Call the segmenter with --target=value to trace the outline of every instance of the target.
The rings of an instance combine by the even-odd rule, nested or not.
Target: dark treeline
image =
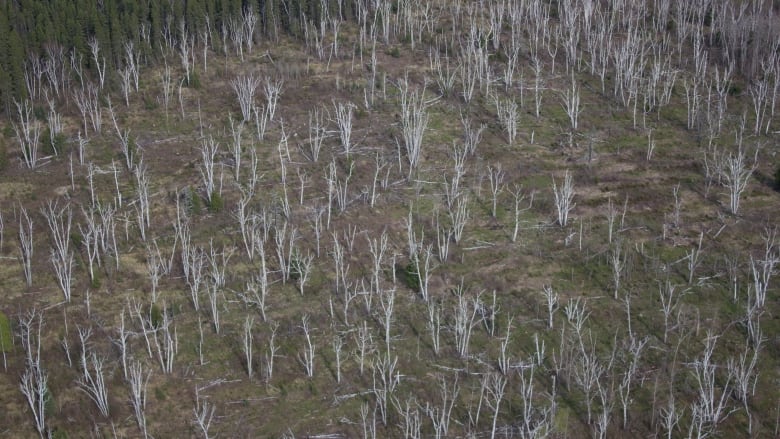
[[[344,19],[349,17],[351,9],[347,2],[331,5],[326,1],[300,0],[174,0],[168,1],[146,0],[0,0],[0,100],[3,110],[7,110],[13,99],[25,98],[29,92],[25,84],[25,74],[34,75],[36,69],[45,69],[51,60],[58,64],[69,65],[80,62],[85,71],[94,76],[98,73],[90,46],[90,41],[99,43],[100,59],[105,58],[110,72],[123,64],[123,45],[131,41],[141,53],[142,61],[153,63],[164,46],[181,42],[182,31],[199,43],[206,31],[209,38],[216,42],[232,28],[248,10],[258,16],[254,36],[265,35],[276,37],[283,33],[298,36],[302,35],[300,24],[303,18],[317,24],[322,6],[340,10]]]

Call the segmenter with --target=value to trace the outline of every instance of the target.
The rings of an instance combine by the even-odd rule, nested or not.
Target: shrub
[[[419,292],[420,280],[420,274],[418,270],[414,261],[410,261],[406,266],[402,268],[401,273],[401,278],[405,285],[409,288],[416,292]]]
[[[156,329],[162,325],[163,319],[163,312],[157,304],[152,304],[150,310],[150,318],[152,327]]]
[[[218,213],[222,209],[224,205],[224,201],[220,194],[216,191],[212,193],[210,199],[208,202],[208,208],[209,212],[214,213]]]
[[[7,316],[0,310],[0,352],[6,353],[10,351],[13,345],[12,339],[12,335],[10,322]]]
[[[54,155],[55,153],[59,154],[63,152],[67,141],[67,137],[62,133],[57,134],[52,137],[48,127],[42,136],[43,141],[42,144],[42,151],[47,155]]]
[[[5,142],[4,141],[0,141],[0,171],[4,170],[8,164],[8,160]]]
[[[775,171],[774,176],[774,181],[775,189],[779,191],[780,191],[780,166],[779,164]]]
[[[96,272],[93,279],[92,279],[90,284],[91,288],[95,289],[96,290],[100,289],[101,285],[100,277],[99,276],[97,272]]]
[[[201,83],[198,75],[196,71],[194,70],[190,72],[189,78],[187,81],[185,78],[185,85],[189,88],[196,89],[200,89],[201,85]]]

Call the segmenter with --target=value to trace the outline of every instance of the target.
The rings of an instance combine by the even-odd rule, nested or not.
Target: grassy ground
[[[12,162],[0,173],[0,205],[5,223],[0,274],[1,310],[13,321],[32,308],[43,312],[42,363],[50,378],[47,424],[59,437],[138,436],[116,346],[112,345],[123,308],[132,331],[130,355],[151,370],[147,391],[148,432],[158,438],[201,434],[192,422],[196,393],[217,408],[210,433],[230,437],[304,436],[331,433],[356,438],[375,417],[378,437],[401,437],[402,412],[407,402],[419,413],[426,436],[434,433],[429,414],[443,406],[443,384],[458,387],[448,437],[489,432],[492,412],[481,395],[482,376],[496,371],[503,336],[510,334],[507,354],[513,363],[497,424],[518,427],[524,420],[520,369],[527,373],[539,342],[546,346],[535,366],[536,404],[545,408],[554,397],[553,435],[585,438],[594,427],[588,424],[585,395],[573,372],[582,346],[606,369],[598,378],[606,399],[594,398],[593,413],[611,406],[608,436],[648,436],[659,431],[659,409],[672,395],[682,407],[696,402],[696,385],[691,365],[700,357],[708,330],[719,336],[713,361],[722,366],[745,349],[744,310],[750,283],[749,256],[762,254],[761,229],[774,226],[779,195],[769,184],[753,178],[745,192],[739,216],[729,215],[724,188],[715,184],[706,195],[699,140],[685,128],[685,100],[680,85],[657,119],[651,113],[655,154],[647,161],[647,131],[633,127],[632,115],[599,89],[597,78],[581,75],[583,108],[575,146],[568,145],[567,120],[557,91],[567,86],[567,75],[548,78],[540,119],[533,116],[532,98],[526,89],[515,145],[509,146],[491,99],[482,91],[466,106],[458,96],[441,97],[430,109],[419,167],[407,181],[408,163],[395,152],[401,136],[397,81],[404,77],[432,98],[440,91],[424,79],[431,74],[423,51],[411,52],[402,44],[377,53],[381,79],[371,106],[364,105],[367,70],[346,46],[340,59],[318,60],[292,40],[259,44],[243,63],[234,57],[211,56],[207,73],[198,65],[199,87],[183,88],[166,110],[158,100],[161,70],[146,66],[140,92],[132,94],[129,108],[114,97],[120,127],[131,129],[151,178],[151,227],[142,243],[135,218],[135,178],[124,168],[119,173],[119,188],[124,200],[117,227],[119,270],[107,253],[93,282],[88,278],[86,249],[75,239],[90,199],[85,166],[74,162],[71,182],[69,157],[74,144],[35,171],[23,169],[11,147]],[[229,80],[242,72],[285,80],[279,108],[262,141],[251,126],[245,126],[243,164],[255,148],[262,177],[250,208],[255,212],[267,211],[271,232],[265,246],[271,282],[266,321],[240,298],[248,282],[261,268],[246,256],[233,212],[240,197],[230,164],[228,116],[241,117]],[[176,193],[189,187],[198,199],[190,213],[193,246],[235,250],[227,268],[227,282],[219,292],[220,332],[215,332],[205,290],[200,293],[201,311],[194,310],[182,272],[174,230]],[[153,239],[174,267],[161,281],[156,306],[171,315],[179,342],[173,373],[162,374],[155,353],[150,358],[137,321],[126,313],[130,299],[150,308],[152,288],[146,270],[146,247]],[[332,161],[342,182],[353,165],[343,213],[335,206],[303,295],[293,279],[283,284],[273,236],[284,221],[298,233],[293,246],[302,254],[317,252],[311,212],[327,205],[327,168]],[[461,114],[486,127],[475,155],[468,157],[460,189],[468,196],[469,217],[460,242],[451,242],[447,260],[436,258],[436,211],[442,226],[449,225],[444,183],[453,176],[452,144],[462,142]],[[773,281],[762,321],[766,340],[757,365],[756,392],[748,399],[756,436],[770,436],[776,427],[778,352],[776,287]],[[344,313],[343,290],[335,291],[334,239],[347,248],[348,282],[370,289],[371,263],[368,240],[388,235],[388,248],[382,264],[381,289],[395,289],[390,352],[386,351],[379,296],[363,294]],[[63,303],[48,258],[50,238],[39,208],[54,198],[72,205],[74,213],[75,284],[71,303]],[[406,222],[410,211],[416,239],[433,248],[429,301],[441,311],[441,351],[435,355],[428,327],[428,305],[393,272],[409,263]],[[356,152],[345,157],[335,134],[326,139],[319,162],[308,161],[299,148],[307,148],[309,111],[317,106],[333,114],[333,102],[355,102],[353,137]],[[0,430],[12,437],[34,436],[30,411],[17,388],[25,363],[18,336],[0,378],[4,414]],[[106,380],[110,397],[110,417],[104,419],[75,381],[81,374],[77,328],[93,328],[90,348],[106,359]],[[220,144],[218,175],[225,205],[217,212],[206,207],[199,170],[201,136],[213,136]],[[648,341],[638,366],[627,427],[623,431],[618,389],[627,366],[628,321],[625,298],[630,298],[632,334]],[[456,288],[461,284],[469,306],[497,304],[495,318],[475,317],[468,357],[460,357],[455,347]],[[20,205],[35,216],[35,252],[32,287],[24,286],[16,234]],[[91,133],[86,160],[103,170],[125,163],[108,120],[100,133]],[[551,181],[561,182],[566,169],[574,176],[575,204],[568,227],[557,226]],[[381,360],[397,360],[398,387],[388,396],[386,426],[372,388],[380,380]],[[748,416],[732,394],[725,401],[731,414],[718,428],[723,437],[745,435]],[[664,322],[657,289],[668,280],[682,294],[664,343]],[[747,139],[748,144],[763,143],[756,175],[772,175],[777,145],[773,136]],[[301,360],[306,340],[300,319],[308,315],[316,348],[314,377],[307,377]],[[283,126],[291,157],[285,161],[291,216],[285,219],[279,206],[283,194],[279,147]],[[249,378],[241,342],[245,317],[254,316],[254,377]],[[562,308],[579,300],[588,313],[581,346]],[[505,174],[496,217],[492,218],[488,167],[500,164]],[[100,203],[116,203],[113,173],[98,173],[94,182]],[[547,328],[542,286],[550,284],[560,297],[552,329]],[[361,375],[357,352],[358,325],[365,323],[373,339]],[[522,186],[525,198],[518,237],[513,243],[514,201],[510,188]],[[626,264],[615,301],[611,257],[619,246]],[[79,129],[80,121],[73,102],[62,102],[68,136]],[[273,378],[267,379],[266,357],[273,324],[277,325]],[[686,257],[702,235],[701,257],[690,283]],[[735,303],[725,258],[737,259],[738,298]],[[376,205],[368,205],[377,157],[382,165]],[[680,185],[680,222],[671,225],[674,186]],[[333,342],[338,336],[344,342],[338,383]],[[617,212],[610,243],[608,239],[607,206],[611,199]],[[718,367],[716,392],[728,387],[725,366]],[[735,95],[730,114],[741,114],[748,98]],[[689,407],[673,436],[683,435],[692,420]],[[517,88],[508,92],[498,83],[491,93],[519,100]],[[62,341],[67,339],[72,360],[69,365]],[[240,179],[244,184],[250,171],[244,167]],[[717,142],[730,148],[727,134]],[[304,181],[302,204],[299,177]]]

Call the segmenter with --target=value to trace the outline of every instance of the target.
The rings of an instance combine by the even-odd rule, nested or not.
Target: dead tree
[[[412,174],[416,170],[421,154],[422,142],[424,134],[428,124],[429,117],[426,109],[437,100],[426,100],[424,96],[426,89],[410,91],[408,81],[403,79],[398,87],[401,94],[401,123],[402,133],[407,159],[409,163],[409,171],[408,178],[411,179]]]
[[[580,105],[580,91],[572,71],[571,86],[565,90],[562,96],[563,106],[569,119],[570,124],[569,139],[569,146],[574,147],[574,137],[578,127],[578,118],[582,109]]]
[[[333,103],[335,115],[335,120],[338,130],[338,134],[343,152],[348,158],[352,151],[351,137],[352,133],[353,113],[355,106],[353,103],[349,102],[345,104],[341,102],[336,103],[335,100]]]
[[[488,166],[488,176],[492,198],[491,214],[493,218],[496,218],[497,210],[497,202],[498,194],[503,191],[503,182],[505,175],[500,163],[495,166]]]
[[[209,439],[213,437],[209,432],[214,415],[216,407],[203,398],[200,397],[200,390],[196,385],[195,392],[196,405],[193,411],[194,418],[193,422],[199,429],[204,438],[205,439]]]
[[[691,430],[699,437],[703,437],[716,431],[718,425],[734,411],[729,408],[729,397],[732,391],[733,370],[727,370],[727,377],[719,377],[717,371],[723,368],[714,363],[713,358],[714,349],[717,341],[717,336],[709,332],[705,341],[705,346],[702,356],[691,363],[692,372],[697,384],[697,398],[692,407]]]
[[[146,410],[147,390],[148,382],[151,376],[151,370],[145,371],[142,363],[138,361],[134,361],[130,369],[129,379],[128,384],[130,388],[130,400],[138,426],[145,439],[149,436],[147,431]]]
[[[32,106],[28,100],[24,100],[22,104],[14,100],[17,111],[18,119],[18,123],[12,123],[13,128],[17,139],[20,145],[23,160],[28,169],[35,169],[39,162],[38,151],[40,144],[40,124],[34,119]]]
[[[46,412],[45,407],[48,394],[48,378],[41,364],[41,332],[43,324],[43,315],[34,309],[19,318],[19,324],[21,331],[21,339],[25,354],[25,370],[21,377],[20,390],[24,396],[32,413],[36,429],[41,437],[45,437],[46,425]]]
[[[80,387],[94,402],[103,417],[109,417],[109,401],[107,387],[105,380],[104,365],[104,358],[98,358],[97,353],[91,352],[89,364],[85,353],[87,347],[82,345],[82,360],[83,376],[76,381]]]
[[[466,358],[469,354],[469,350],[470,340],[473,328],[478,322],[475,321],[478,311],[478,306],[479,294],[470,300],[466,296],[466,290],[461,282],[453,291],[458,300],[454,310],[454,328],[453,328],[455,340],[456,350],[461,358]]]
[[[522,186],[515,185],[514,189],[512,192],[514,199],[514,226],[511,241],[516,242],[518,237],[520,226],[520,214],[525,211],[532,209],[535,193],[531,191],[528,207],[524,208],[521,208],[521,204],[525,198],[525,194],[522,193]]]
[[[273,81],[267,76],[264,81],[263,91],[266,99],[266,109],[269,121],[273,121],[276,112],[278,101],[283,90],[283,80],[277,80]]]
[[[260,79],[251,74],[247,76],[238,76],[230,81],[231,86],[236,94],[242,114],[244,122],[250,121],[254,104],[253,106],[255,92],[260,83]]]
[[[27,213],[25,208],[21,206],[19,221],[19,238],[21,254],[21,260],[26,284],[28,288],[32,285],[32,261],[34,248],[33,239],[33,222]]]
[[[757,160],[758,150],[752,165],[748,165],[744,151],[740,148],[736,154],[729,154],[724,161],[724,167],[721,172],[721,177],[728,191],[729,197],[729,208],[731,213],[735,215],[738,213],[742,194],[745,190],[752,174],[757,167]]]
[[[205,192],[206,199],[210,206],[212,205],[214,196],[218,195],[216,191],[215,172],[216,157],[219,147],[219,143],[214,140],[210,135],[208,139],[204,139],[201,145],[201,153],[202,163],[199,168]]]
[[[483,381],[482,385],[485,389],[489,397],[485,401],[493,410],[491,433],[490,437],[493,439],[496,437],[497,429],[497,423],[500,409],[500,405],[504,397],[507,382],[507,378],[503,375],[496,373],[490,373],[483,376]]]
[[[568,170],[566,170],[562,186],[559,188],[556,183],[554,177],[552,178],[553,187],[553,191],[555,198],[555,205],[557,213],[557,222],[562,227],[566,227],[568,222],[569,214],[574,207],[573,200],[574,194],[575,194],[571,175]]]
[[[302,324],[301,328],[303,329],[306,343],[304,349],[303,356],[299,358],[304,367],[307,377],[312,378],[314,375],[314,364],[315,346],[313,342],[309,320],[309,315],[305,314],[302,318]]]
[[[244,352],[248,376],[251,379],[253,375],[253,350],[252,346],[253,340],[253,336],[252,331],[254,323],[254,319],[250,316],[247,316],[244,322],[243,329],[243,342],[242,347]]]
[[[545,285],[543,288],[543,297],[544,297],[547,310],[548,318],[548,329],[553,329],[553,318],[554,312],[558,309],[559,295],[555,293],[550,285]]]
[[[232,141],[231,144],[231,150],[233,158],[234,175],[235,183],[239,182],[242,152],[242,134],[244,126],[244,121],[237,124],[233,121],[232,115],[229,114],[229,121]]]
[[[518,104],[512,99],[503,100],[497,99],[496,102],[497,116],[499,121],[507,135],[507,139],[510,146],[514,145],[517,134],[517,126],[519,117]]]

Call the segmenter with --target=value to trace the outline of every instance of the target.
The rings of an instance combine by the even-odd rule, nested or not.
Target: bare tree
[[[497,428],[497,424],[501,401],[503,400],[506,386],[508,380],[505,376],[497,373],[490,373],[483,376],[483,381],[482,385],[485,389],[489,397],[486,402],[493,410],[493,414],[491,432],[491,439],[496,438]]]
[[[328,137],[328,133],[324,124],[323,116],[318,107],[316,106],[314,110],[309,112],[309,153],[306,155],[308,159],[314,162],[318,161],[323,142]]]
[[[233,117],[229,113],[229,121],[232,140],[231,145],[231,150],[233,158],[234,178],[237,184],[239,181],[242,152],[242,139],[241,139],[244,126],[244,122],[234,123]]]
[[[666,438],[670,439],[674,438],[673,433],[679,422],[683,414],[683,410],[678,409],[673,392],[670,392],[670,396],[667,402],[667,406],[660,409],[661,424],[666,432]]]
[[[535,192],[531,192],[528,207],[524,208],[519,207],[525,198],[525,194],[523,194],[522,190],[522,186],[515,186],[512,192],[514,199],[514,226],[511,241],[516,242],[518,237],[520,226],[520,214],[525,211],[530,210],[533,204]]]
[[[569,119],[570,124],[569,141],[569,146],[573,148],[574,144],[573,139],[578,127],[578,118],[582,109],[580,105],[580,91],[572,71],[571,82],[571,86],[567,89],[566,89],[562,95],[563,106]]]
[[[338,130],[338,134],[343,152],[348,156],[351,154],[352,150],[351,138],[352,132],[353,112],[355,105],[350,102],[346,103],[338,102],[339,103],[333,102],[335,116],[335,120]]]
[[[170,68],[166,62],[161,78],[162,93],[163,99],[163,105],[165,110],[166,118],[166,122],[168,119],[168,113],[170,102],[170,98],[173,91],[172,74]]]
[[[468,357],[470,340],[473,328],[477,323],[475,320],[478,310],[478,306],[479,294],[470,301],[466,296],[466,290],[461,282],[453,291],[458,301],[455,307],[454,324],[453,328],[455,339],[456,349],[459,355],[463,358]]]
[[[575,383],[582,389],[587,410],[587,421],[589,425],[592,420],[592,415],[593,401],[603,375],[607,372],[605,367],[599,360],[595,352],[595,346],[586,349],[580,339],[580,351],[575,360],[573,373]],[[581,333],[577,332],[581,339]]]
[[[277,351],[279,350],[279,346],[277,346],[275,341],[277,332],[279,326],[278,323],[273,323],[271,329],[271,333],[268,339],[268,349],[265,355],[265,366],[266,364],[265,373],[266,381],[270,382],[271,378],[272,379],[274,367],[274,360],[277,355]]]
[[[151,227],[150,218],[150,206],[149,197],[150,179],[147,173],[147,167],[141,158],[133,170],[136,182],[137,201],[135,205],[137,216],[138,225],[142,240],[146,242],[146,229]]]
[[[449,215],[452,226],[453,233],[453,237],[456,243],[460,242],[462,238],[462,234],[469,217],[469,211],[468,206],[469,198],[467,194],[460,194],[455,200],[454,206],[449,209]]]
[[[425,411],[434,426],[435,437],[440,438],[448,437],[450,423],[452,419],[452,411],[455,405],[460,388],[458,382],[457,374],[451,384],[441,374],[438,378],[440,398],[441,398],[441,405],[435,406],[432,404],[426,404]]]
[[[486,125],[482,124],[477,128],[472,127],[470,118],[461,116],[461,122],[464,128],[463,140],[466,151],[468,155],[474,155],[481,140],[482,132],[486,129]]]
[[[504,130],[507,134],[507,138],[510,146],[514,145],[517,134],[517,126],[519,119],[518,104],[512,99],[505,100],[497,99],[496,102],[497,116]]]
[[[366,360],[366,356],[370,354],[374,351],[374,342],[370,330],[366,321],[363,321],[362,325],[358,325],[354,339],[357,346],[357,352],[356,354],[358,361],[360,375],[362,376],[364,371],[364,367]]]
[[[745,152],[740,148],[736,154],[729,154],[724,161],[724,165],[721,175],[729,194],[729,208],[731,213],[735,215],[739,212],[741,196],[746,188],[750,178],[757,165],[757,160],[758,150],[752,165],[748,165],[746,161]]]
[[[255,92],[260,83],[260,79],[251,74],[247,76],[238,76],[230,81],[231,86],[236,94],[239,102],[244,122],[250,121],[252,113]]]
[[[244,8],[242,12],[242,21],[243,33],[244,41],[250,54],[252,53],[252,51],[254,40],[255,28],[258,21],[258,15],[254,11],[251,5]]]
[[[551,329],[553,328],[553,316],[554,312],[558,309],[559,295],[555,293],[550,285],[545,285],[543,288],[543,296],[545,300],[547,310],[548,318],[548,328]]]
[[[154,328],[153,333],[153,339],[161,369],[164,374],[172,374],[175,357],[178,351],[178,336],[175,326],[171,330],[172,322],[169,311],[163,302],[162,311],[162,321],[158,323],[158,327]],[[150,328],[153,327],[154,322],[151,321],[151,306],[150,308],[150,315],[147,323]]]
[[[17,111],[18,119],[18,123],[12,123],[15,134],[20,146],[24,163],[29,169],[35,169],[39,162],[38,151],[40,144],[40,124],[33,118],[33,109],[29,100],[25,100],[21,105],[18,101],[14,101]]]
[[[55,274],[57,278],[58,285],[63,293],[64,299],[66,302],[70,302],[73,282],[73,271],[74,257],[72,253],[68,253],[64,260],[59,257],[54,250],[52,250],[50,259],[54,268]]]
[[[393,315],[395,304],[395,288],[390,288],[388,289],[378,291],[379,301],[381,309],[380,318],[379,320],[384,330],[385,336],[385,342],[386,352],[390,352],[391,332],[392,321],[394,320]]]
[[[554,178],[552,179],[553,187],[553,191],[555,198],[555,203],[557,214],[557,218],[558,224],[562,227],[566,227],[568,222],[569,214],[574,207],[573,200],[574,194],[575,194],[571,175],[567,169],[565,172],[563,184],[560,188],[557,185]]]
[[[135,160],[135,145],[131,142],[129,129],[121,130],[117,121],[115,113],[110,99],[108,99],[108,108],[115,131],[120,142],[120,149],[124,157],[127,170],[132,171],[134,170]]]
[[[732,392],[733,371],[729,370],[725,379],[717,376],[717,371],[722,368],[715,364],[712,357],[717,340],[717,336],[709,332],[705,341],[705,346],[702,356],[694,361],[691,365],[692,371],[697,384],[697,398],[693,405],[691,430],[696,432],[698,438],[715,432],[716,428],[732,411],[729,407],[729,396]]]
[[[251,316],[247,316],[244,322],[243,329],[243,343],[242,345],[245,357],[246,364],[248,376],[251,379],[253,375],[253,348],[252,350],[253,336],[252,331],[254,323],[254,318]]]
[[[151,369],[145,372],[143,364],[138,361],[134,361],[130,369],[129,379],[128,384],[130,388],[130,401],[133,409],[137,424],[143,435],[146,439],[148,437],[146,415],[147,388],[149,379],[151,376]]]
[[[535,117],[538,119],[540,115],[543,93],[545,89],[545,82],[542,75],[544,68],[542,60],[537,56],[533,56],[531,62],[531,66],[534,73],[534,80],[533,84],[535,111]]]
[[[341,383],[341,370],[342,354],[342,350],[344,346],[344,340],[340,335],[336,334],[333,338],[332,345],[334,352],[336,364],[336,379],[337,383]]]
[[[619,239],[612,247],[609,257],[609,262],[612,273],[613,283],[614,288],[613,293],[613,298],[617,301],[622,279],[623,278],[627,263],[627,255],[622,243]]]
[[[429,299],[429,289],[428,287],[433,269],[431,265],[432,245],[430,245],[420,248],[414,255],[414,259],[415,269],[417,274],[418,286],[421,297],[426,303]]]
[[[194,418],[193,420],[199,429],[204,438],[205,439],[209,439],[212,437],[209,432],[216,408],[214,404],[209,403],[205,398],[201,398],[200,393],[200,389],[196,386],[195,390],[196,396],[196,405],[193,411]]]
[[[623,377],[618,387],[618,392],[622,408],[622,427],[625,431],[627,427],[628,415],[628,407],[632,401],[631,395],[632,383],[637,377],[639,370],[639,362],[642,351],[648,342],[647,338],[640,339],[630,336],[630,343],[627,350],[629,354],[628,364],[624,372]]]
[[[758,377],[758,372],[756,368],[758,361],[758,356],[761,348],[760,343],[754,346],[751,354],[746,342],[745,350],[739,356],[738,361],[733,358],[729,358],[727,365],[730,375],[734,377],[734,391],[736,399],[742,403],[748,420],[748,433],[753,434],[753,417],[750,410],[749,397],[755,394],[756,385]]]
[[[408,178],[411,178],[412,174],[417,167],[419,161],[422,145],[423,137],[428,124],[429,117],[427,112],[427,108],[434,103],[437,99],[426,100],[424,96],[426,89],[410,91],[408,80],[404,79],[399,83],[399,90],[401,94],[401,124],[403,140],[409,166],[409,171]]]
[[[264,81],[263,91],[266,99],[266,110],[268,114],[268,120],[273,122],[279,98],[283,90],[283,80],[272,80],[267,76]]]
[[[211,205],[213,201],[213,197],[217,194],[215,180],[215,161],[219,147],[219,143],[214,140],[210,135],[208,139],[204,139],[201,145],[201,151],[202,163],[199,169],[203,183],[207,202]]]
[[[32,262],[34,246],[33,241],[33,222],[27,213],[25,208],[21,207],[20,212],[21,212],[19,220],[19,238],[21,254],[21,259],[25,280],[27,287],[32,286]]]
[[[109,417],[109,402],[104,373],[104,359],[99,357],[93,351],[89,357],[89,365],[87,362],[87,358],[83,352],[86,351],[86,346],[82,346],[82,359],[83,376],[78,379],[77,382],[82,390],[92,399],[103,417]]]
[[[302,323],[301,328],[303,329],[306,342],[302,359],[299,355],[299,358],[304,367],[307,377],[312,378],[314,375],[314,364],[315,346],[312,340],[312,336],[309,321],[309,315],[305,314],[302,318]]]
[[[497,202],[498,194],[504,190],[503,183],[505,175],[499,162],[495,167],[491,166],[488,166],[488,176],[492,198],[491,214],[495,219],[497,212]]]
[[[127,65],[118,71],[121,80],[120,83],[120,89],[124,98],[125,104],[126,102],[126,107],[129,107],[129,94],[132,89],[132,83],[131,85],[132,77],[132,73]]]
[[[380,414],[383,425],[387,425],[388,416],[388,408],[387,403],[392,397],[400,381],[401,376],[397,369],[398,361],[397,355],[392,357],[388,351],[383,354],[378,354],[373,364],[373,385],[372,392],[374,395],[376,403],[376,407]]]
[[[25,398],[32,413],[36,429],[41,437],[45,437],[46,423],[45,406],[48,394],[48,378],[42,367],[40,355],[41,351],[41,332],[43,324],[43,314],[33,309],[19,318],[19,324],[21,331],[21,339],[25,354],[25,371],[21,378],[20,389]]]

